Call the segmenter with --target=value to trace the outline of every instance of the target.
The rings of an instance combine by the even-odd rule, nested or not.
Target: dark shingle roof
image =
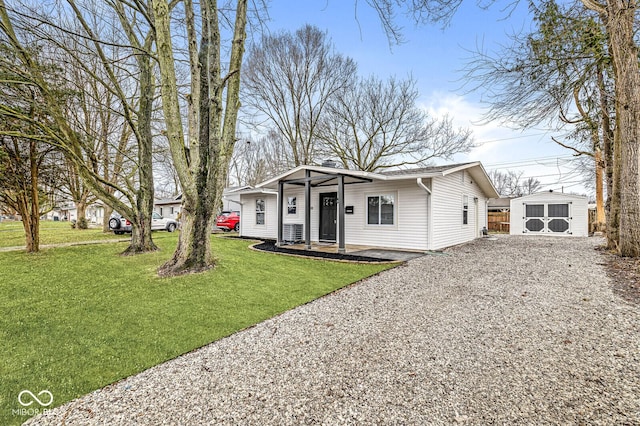
[[[448,164],[450,165],[434,166],[410,169],[396,170],[378,172],[381,174],[391,176],[396,176],[418,174],[437,173],[463,166],[473,163],[469,162],[468,163]]]

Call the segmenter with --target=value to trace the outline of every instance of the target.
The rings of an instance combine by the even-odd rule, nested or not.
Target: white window
[[[367,225],[394,225],[394,211],[395,199],[394,195],[387,194],[385,195],[376,195],[367,197]]]
[[[295,196],[291,196],[287,198],[287,214],[290,215],[296,215],[297,213],[297,199]]]
[[[468,223],[468,219],[469,205],[468,196],[464,195],[466,196],[463,196],[463,211],[462,209],[463,217],[463,225],[467,225]]]
[[[265,223],[265,200],[263,199],[256,199],[256,225],[264,225]]]

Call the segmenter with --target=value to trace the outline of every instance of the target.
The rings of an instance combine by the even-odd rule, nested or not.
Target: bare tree
[[[537,192],[541,190],[541,185],[540,181],[533,177],[529,177],[524,180],[521,185],[521,191],[523,195],[529,195]]]
[[[332,44],[326,33],[313,26],[305,25],[293,34],[286,32],[263,37],[260,43],[249,48],[243,81],[246,103],[253,115],[266,118],[272,129],[276,129],[289,146],[290,159],[294,166],[313,163],[317,158],[317,128],[328,102],[337,95],[342,93],[355,81],[356,65],[353,60],[335,52]]]
[[[345,168],[369,171],[375,171],[389,168],[416,165],[426,165],[435,158],[451,158],[454,154],[469,151],[473,145],[470,131],[466,129],[455,129],[449,116],[439,119],[433,118],[416,105],[418,94],[415,80],[411,78],[400,80],[392,77],[385,82],[373,76],[362,79],[330,102],[318,132],[318,137],[322,142],[324,155],[334,155]]]
[[[231,185],[243,186],[248,185],[253,186],[269,178],[277,175],[291,168],[292,164],[286,160],[291,158],[289,150],[290,146],[283,140],[279,133],[272,131],[266,137],[262,137],[256,140],[240,140],[236,145],[230,167],[230,173],[229,180]]]
[[[518,197],[531,194],[539,191],[541,187],[541,184],[539,180],[533,177],[529,177],[523,180],[522,179],[523,171],[518,172],[510,170],[503,172],[499,170],[494,170],[489,172],[489,176],[499,194],[504,197]]]
[[[531,33],[522,33],[513,36],[512,43],[492,55],[478,52],[474,60],[468,65],[467,77],[477,84],[476,89],[484,92],[490,107],[486,115],[487,121],[496,120],[518,125],[522,128],[545,125],[563,134],[562,138],[551,138],[576,156],[589,156],[596,167],[595,181],[597,220],[602,226],[605,220],[605,207],[603,193],[603,178],[606,170],[607,192],[611,199],[613,182],[612,171],[612,115],[609,99],[614,95],[610,76],[611,70],[606,37],[599,16],[588,10],[579,2],[561,6],[552,1],[546,1],[531,7],[536,25]],[[610,221],[608,236],[612,240],[616,239],[615,221]],[[609,201],[608,205],[618,203],[615,199]]]
[[[48,140],[60,149],[74,164],[84,181],[96,195],[126,216],[133,223],[132,240],[124,254],[138,253],[157,249],[151,238],[151,216],[153,208],[153,185],[151,169],[151,114],[154,91],[150,52],[153,37],[147,36],[142,43],[138,41],[130,27],[124,29],[135,52],[134,63],[123,64],[119,59],[109,56],[108,48],[113,47],[114,43],[103,43],[98,37],[99,29],[91,25],[101,26],[103,10],[95,10],[95,3],[81,9],[74,0],[67,0],[68,8],[62,7],[52,12],[52,16],[42,16],[39,10],[22,5],[9,11],[5,5],[4,0],[0,0],[0,31],[15,53],[15,58],[25,80],[36,89],[51,120],[45,122],[29,119],[14,109],[6,109],[2,111],[5,116],[29,121],[47,135]],[[125,187],[105,179],[95,147],[80,130],[74,117],[68,114],[73,102],[61,102],[56,86],[69,87],[67,82],[52,81],[42,70],[44,65],[52,63],[64,64],[72,60],[86,75],[99,80],[99,84],[108,89],[114,94],[123,117],[137,143],[136,167],[131,176],[137,175],[136,179],[125,180]],[[49,47],[48,56],[38,57],[27,43],[33,39]],[[136,87],[131,91],[130,80],[123,81],[120,77],[123,72],[129,78],[132,73],[122,71],[128,66],[136,66]],[[101,65],[101,73],[97,73],[89,65],[93,60]],[[74,37],[75,43],[69,43],[70,37]],[[125,55],[125,62],[131,56]],[[141,15],[146,11],[136,11]],[[109,186],[113,191],[105,190]]]
[[[26,138],[7,136],[0,136],[0,203],[12,209],[20,214],[26,240],[26,252],[39,252],[39,230],[40,216],[50,211],[54,206],[54,197],[58,179],[61,171],[52,153],[54,149],[50,146],[33,138]],[[3,126],[7,124],[0,121]]]
[[[584,5],[597,13],[604,24],[607,43],[613,67],[613,77],[615,85],[615,112],[616,122],[613,147],[613,200],[619,196],[619,203],[612,201],[611,212],[614,223],[608,222],[620,231],[615,240],[619,242],[618,251],[622,256],[640,257],[640,90],[640,72],[638,72],[638,45],[635,39],[638,23],[637,2],[624,0],[580,0]],[[461,4],[462,0],[443,1],[433,0],[370,0],[366,2],[376,8],[388,34],[394,35],[401,30],[394,20],[394,13],[399,7],[413,15],[417,23],[438,22],[446,26]]]
[[[162,275],[170,275],[207,270],[214,265],[210,244],[210,233],[215,211],[220,207],[236,137],[236,125],[239,106],[240,79],[247,25],[247,0],[237,0],[233,8],[230,3],[228,9],[220,10],[216,1],[211,0],[200,3],[200,26],[196,22],[196,12],[191,0],[183,1],[190,69],[190,93],[187,99],[187,137],[185,138],[179,88],[174,56],[180,50],[174,47],[171,13],[176,2],[164,0],[151,0],[153,24],[157,46],[160,87],[166,131],[173,160],[183,190],[183,207],[181,221],[181,230],[178,246],[173,256],[158,272]],[[226,58],[222,49],[221,26],[230,22],[230,47]],[[225,15],[220,18],[221,12],[229,12]],[[201,33],[198,44],[198,29]]]

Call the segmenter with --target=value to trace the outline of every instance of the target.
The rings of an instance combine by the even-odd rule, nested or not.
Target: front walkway
[[[446,250],[447,256],[424,256],[144,372],[53,410],[46,416],[33,419],[29,424],[146,424],[252,424],[256,425],[307,424],[640,424],[640,307],[626,303],[613,292],[595,247],[602,239],[501,236],[495,239],[482,239]]]

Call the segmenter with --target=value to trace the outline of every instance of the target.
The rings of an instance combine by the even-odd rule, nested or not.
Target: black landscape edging
[[[339,260],[344,261],[378,263],[397,262],[391,259],[378,258],[348,254],[331,253],[307,250],[299,250],[276,246],[274,240],[266,240],[259,244],[254,245],[253,248],[263,251],[270,252],[287,254],[318,258],[333,260]]]

